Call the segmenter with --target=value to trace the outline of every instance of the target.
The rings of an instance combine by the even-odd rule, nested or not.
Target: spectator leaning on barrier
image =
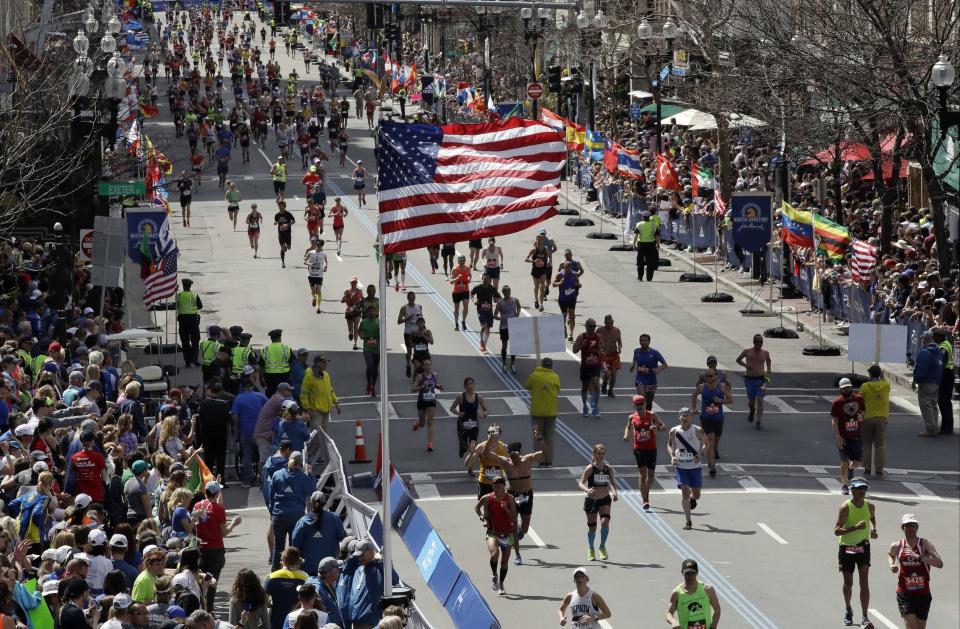
[[[940,349],[934,341],[933,333],[928,331],[923,333],[922,340],[922,346],[917,355],[913,375],[913,386],[917,390],[918,402],[926,430],[918,435],[922,437],[932,437],[937,435],[939,427],[938,410],[938,400],[940,384],[944,367],[944,356]]]

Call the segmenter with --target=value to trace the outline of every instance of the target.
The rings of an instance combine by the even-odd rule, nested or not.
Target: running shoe
[[[696,508],[697,504],[698,504],[697,499],[691,498],[690,501],[690,509],[693,510]]]
[[[428,441],[426,445],[426,450],[429,452],[433,452],[433,446],[431,441]]]
[[[849,489],[847,485],[843,485],[841,488],[841,493],[844,495],[849,495],[850,493]]]
[[[645,502],[642,504],[642,508],[647,511],[649,511],[650,507],[650,506],[649,502]]]
[[[486,343],[482,342],[480,344],[480,349],[481,353],[487,353]]]
[[[715,467],[710,467],[709,471],[709,475],[712,477],[714,477],[717,475],[717,471]]]
[[[692,528],[692,522],[688,520],[683,528],[685,530],[691,530]]]
[[[459,324],[455,322],[455,331],[459,331],[460,329]]]
[[[844,615],[843,620],[843,626],[853,626],[853,614],[852,610],[847,610]]]
[[[600,417],[601,414],[598,405],[593,405],[592,410],[592,416],[595,417]]]
[[[861,625],[862,629],[872,629],[874,628],[874,624],[869,619],[867,616],[864,616],[862,620]]]
[[[599,552],[601,560],[607,560],[608,558],[608,554],[604,546],[600,546],[599,548]]]
[[[315,294],[312,298],[312,305],[315,306],[316,306],[316,298]]]
[[[511,365],[510,370],[511,374],[516,375],[518,374],[517,370],[515,366]]]
[[[415,421],[412,426],[411,430],[415,432],[416,431],[421,427],[419,421]]]
[[[756,430],[762,430],[762,425],[758,422],[756,425]]]
[[[608,380],[605,378],[601,380],[601,393],[607,393],[608,384]]]
[[[467,329],[467,324],[465,318],[461,321],[461,326],[465,332]]]
[[[749,412],[747,420],[748,420],[748,423],[753,423],[754,419],[754,414],[751,410],[751,412]]]
[[[518,566],[523,564],[522,558],[520,554],[518,552],[514,558],[513,563]]]
[[[537,309],[540,307],[539,301],[535,300],[534,304],[534,308]]]
[[[499,582],[497,576],[492,576],[491,581],[492,588],[494,591],[498,591],[499,587]]]
[[[394,287],[395,288],[395,292],[399,292],[400,290],[400,286],[398,282]]]
[[[593,548],[589,548],[588,551],[587,556],[588,560],[593,561],[597,560],[596,559],[595,552]]]
[[[354,338],[352,333],[348,333],[348,339],[349,341],[353,341],[353,337]]]
[[[589,410],[586,404],[585,406],[584,404],[582,412],[582,417],[589,417]]]
[[[506,364],[502,364],[502,369],[503,373],[505,373],[507,372],[507,368]]]
[[[502,584],[501,583],[498,589],[498,595],[503,596],[507,593],[506,592]]]

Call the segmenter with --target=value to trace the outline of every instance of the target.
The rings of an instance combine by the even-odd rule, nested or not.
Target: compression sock
[[[598,409],[599,403],[599,392],[596,392],[592,394],[592,404],[594,408],[594,409]]]
[[[497,572],[498,560],[495,558],[491,558],[489,564],[490,562],[491,571],[494,576],[498,575],[497,574]]]
[[[609,527],[601,527],[600,530],[601,535],[600,540],[600,547],[605,548],[607,539],[609,532]]]
[[[499,576],[500,586],[502,589],[504,581],[508,571],[508,567],[503,567],[500,569]]]
[[[592,551],[594,548],[596,535],[595,530],[589,530],[587,534],[588,544],[589,547]]]

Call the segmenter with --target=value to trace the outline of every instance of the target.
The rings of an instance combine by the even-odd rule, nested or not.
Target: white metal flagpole
[[[390,485],[391,481],[391,465],[389,431],[389,393],[388,378],[386,304],[387,291],[386,270],[387,258],[384,252],[384,240],[378,219],[379,277],[379,293],[380,297],[379,320],[379,348],[380,362],[379,366],[381,431],[382,445],[381,479],[383,540],[382,549],[384,568],[383,597],[392,596],[392,548],[391,531],[392,527]]]

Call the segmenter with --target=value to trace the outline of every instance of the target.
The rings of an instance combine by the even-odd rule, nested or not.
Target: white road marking
[[[766,523],[759,522],[758,526],[771,537],[780,544],[787,545],[788,543],[785,539],[780,536],[770,527]]]
[[[258,148],[258,151],[263,157],[267,162],[267,163],[271,165],[273,164],[270,159],[267,155],[263,150],[262,148]]]
[[[248,175],[244,175],[243,178],[245,180],[253,180],[253,176]]]
[[[940,498],[934,499],[905,494],[881,493],[871,493],[874,498],[884,498],[897,499],[910,498],[914,500],[926,500],[956,504],[960,504],[960,499],[950,498]],[[772,489],[767,492],[771,495],[823,497],[831,495],[820,491],[776,489]],[[580,491],[567,491],[563,492],[536,492],[537,499],[558,497],[567,498],[572,496],[582,498],[584,494]],[[677,495],[681,493],[679,489],[665,486],[663,480],[655,479],[662,489],[651,489],[652,494],[664,494]],[[709,495],[732,495],[743,496],[745,492],[741,489],[711,489]],[[477,502],[476,493],[456,496],[443,496],[434,500],[445,500],[470,501]]]
[[[869,608],[868,613],[873,616],[879,621],[883,624],[890,629],[899,629],[899,626],[887,618],[881,613],[877,610],[873,608]]]
[[[575,409],[582,411],[583,403],[582,399],[578,396],[565,396],[566,398]],[[588,411],[590,410],[588,406]]]
[[[919,415],[921,412],[919,407],[912,402],[906,398],[901,396],[891,397],[890,400],[895,403],[899,406],[906,409],[910,412]]]
[[[756,493],[767,492],[768,490],[752,476],[746,476],[738,477],[738,482],[747,492]]]
[[[720,464],[719,466],[725,473],[732,474],[741,474],[745,472],[742,466],[734,464]]]
[[[824,395],[821,398],[832,404],[836,399],[836,396]]]
[[[938,496],[931,490],[925,486],[919,483],[909,482],[902,482],[901,484],[914,493],[919,496],[927,497],[935,499],[941,498]]]
[[[652,411],[659,414],[668,412],[666,410],[654,401],[652,404]]]
[[[806,466],[801,466],[808,472],[814,474],[828,474],[826,467],[822,466],[808,466],[804,465]]]
[[[515,415],[524,415],[528,414],[528,407],[524,401],[517,397],[505,397],[503,400],[509,408],[511,413]]]
[[[399,419],[400,415],[392,402],[388,402],[388,415],[389,419]]]
[[[435,499],[441,497],[436,484],[430,482],[432,479],[429,473],[411,473],[410,478],[417,492],[419,498],[431,498]]]
[[[437,406],[442,412],[443,416],[450,417],[457,417],[457,415],[453,413],[450,409],[448,404],[443,403],[438,398],[437,402]]]
[[[611,624],[606,620],[599,620],[598,623],[602,629],[613,629]]]
[[[799,411],[793,407],[780,397],[778,396],[766,396],[764,400],[776,407],[779,411],[787,413],[798,413]]]
[[[661,489],[664,493],[669,494],[674,494],[678,495],[682,493],[680,489],[675,486],[675,479],[672,478],[668,481],[663,480],[655,477],[654,481]]]
[[[527,535],[538,547],[542,549],[546,549],[547,547],[543,540],[536,532],[532,526],[528,528]]]
[[[841,486],[840,482],[836,479],[827,477],[817,477],[816,480],[822,484],[830,493],[835,494],[841,494]]]

